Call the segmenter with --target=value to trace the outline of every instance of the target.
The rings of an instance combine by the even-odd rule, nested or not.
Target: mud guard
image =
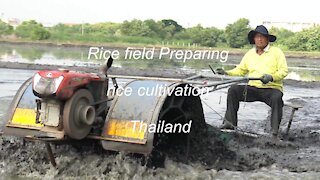
[[[61,139],[64,137],[64,133],[61,131],[59,131],[48,129],[38,122],[36,122],[36,111],[35,111],[37,107],[36,100],[39,98],[35,96],[32,91],[32,77],[23,83],[18,90],[11,103],[6,114],[5,119],[6,123],[4,129],[4,135],[11,135],[21,137],[44,137]],[[45,131],[41,131],[44,127]]]
[[[201,101],[199,96],[195,97],[186,96],[182,97],[178,97],[174,95],[170,96],[170,91],[174,92],[177,87],[191,86],[187,84],[173,83],[172,82],[148,80],[134,80],[125,85],[124,89],[128,88],[133,91],[128,95],[115,96],[106,118],[104,128],[101,135],[107,140],[102,140],[102,147],[107,150],[130,152],[144,154],[150,154],[155,146],[154,142],[156,133],[145,131],[140,131],[139,127],[147,127],[151,124],[156,124],[160,118],[168,118],[163,120],[170,120],[179,118],[188,119],[187,115],[191,108],[184,105],[187,99],[196,98],[193,105],[201,108],[200,113],[203,117],[203,111]],[[142,95],[141,92],[147,89],[152,90],[153,88],[155,94],[152,96]],[[165,87],[165,93],[158,95],[155,89],[159,89],[161,87]],[[200,124],[205,124],[204,119]],[[176,114],[176,116],[172,116],[172,114]]]

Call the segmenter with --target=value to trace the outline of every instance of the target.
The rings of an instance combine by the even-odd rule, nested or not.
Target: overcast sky
[[[241,17],[249,19],[253,27],[265,21],[308,22],[315,22],[320,23],[320,9],[316,0],[299,0],[295,1],[281,0],[225,0],[210,0],[206,1],[202,0],[192,1],[175,0],[134,0],[84,0],[0,0],[0,16],[7,18],[17,18],[23,20],[28,20],[32,19],[44,23],[56,23],[60,22],[69,23],[79,23],[86,22],[90,23],[111,21],[112,22],[121,22],[125,20],[140,19],[142,20],[149,19],[159,20],[164,19],[171,19],[175,20],[180,24],[186,27],[194,26],[198,24],[207,27],[214,26],[219,28],[223,28],[228,24],[232,23]]]

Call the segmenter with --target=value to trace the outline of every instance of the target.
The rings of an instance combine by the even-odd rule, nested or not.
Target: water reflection
[[[88,60],[88,47],[69,47],[41,45],[24,45],[4,44],[0,44],[0,61],[13,61],[30,63],[75,66],[97,66],[105,60],[98,59],[98,60],[92,58]],[[184,63],[183,60],[173,59],[155,59],[151,60],[141,59],[136,60],[132,59],[124,59],[125,48],[114,48],[106,47],[103,49],[114,50],[118,50],[120,53],[120,58],[113,62],[115,66],[122,67],[133,67],[141,69],[155,68],[156,69],[174,69],[172,68],[188,69],[196,71],[207,70],[209,64],[215,68],[218,67],[223,67],[226,69],[230,69],[240,62],[242,55],[235,55],[229,54],[228,60],[225,64],[216,59],[210,60],[206,59],[200,60],[188,60]],[[287,78],[306,81],[320,81],[320,59],[304,58],[287,58],[290,73]]]

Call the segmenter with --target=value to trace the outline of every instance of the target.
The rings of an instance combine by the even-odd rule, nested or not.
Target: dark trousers
[[[227,104],[227,110],[225,114],[225,123],[230,123],[234,126],[237,126],[238,119],[237,114],[239,107],[239,102],[244,101],[248,102],[259,101],[264,102],[272,108],[271,120],[271,124],[272,134],[277,135],[282,116],[283,100],[282,101],[283,94],[280,90],[269,88],[257,88],[252,86],[238,85],[233,85],[228,89]]]

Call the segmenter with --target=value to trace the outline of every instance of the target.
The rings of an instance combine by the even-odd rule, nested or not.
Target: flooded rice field
[[[141,156],[103,151],[99,145],[94,142],[67,144],[55,144],[53,148],[58,168],[53,168],[48,160],[44,144],[37,142],[28,142],[24,144],[22,139],[4,136],[0,140],[1,147],[0,158],[0,172],[9,177],[49,178],[70,178],[145,179],[253,179],[290,179],[294,178],[301,179],[317,179],[320,174],[320,97],[319,89],[320,85],[316,82],[306,84],[302,82],[299,88],[299,81],[286,81],[284,100],[302,104],[303,108],[296,112],[289,136],[284,135],[286,120],[282,126],[282,141],[274,141],[270,139],[265,131],[269,107],[262,103],[242,103],[239,112],[239,126],[243,131],[261,134],[258,138],[236,134],[229,136],[230,140],[226,143],[218,142],[213,134],[201,137],[202,141],[190,147],[194,149],[193,155],[189,156],[182,154],[169,152],[162,168],[151,168],[143,164],[145,159]],[[2,125],[4,124],[3,117],[13,96],[22,82],[35,73],[29,70],[1,69],[0,116]],[[227,89],[223,89],[202,97],[202,102],[205,114],[205,121],[212,126],[219,126],[222,122],[221,117],[224,113]],[[292,109],[285,108],[285,120]]]
[[[221,125],[226,106],[227,89],[219,90],[201,97],[204,113],[204,117],[209,129],[202,137],[195,137],[188,154],[184,154],[182,150],[164,152],[166,156],[164,163],[157,167],[152,167],[145,165],[148,158],[133,154],[128,154],[106,151],[101,148],[100,144],[92,141],[81,142],[74,142],[70,144],[54,144],[52,148],[58,165],[55,169],[49,162],[44,143],[24,141],[18,138],[4,136],[0,137],[0,174],[6,179],[10,178],[51,179],[163,179],[320,179],[320,89],[319,59],[310,59],[310,63],[301,63],[301,59],[289,58],[288,63],[291,68],[289,77],[285,80],[284,95],[283,100],[304,106],[296,111],[292,125],[288,135],[285,132],[291,110],[289,107],[284,106],[284,116],[281,126],[281,140],[274,140],[269,137],[266,129],[270,108],[261,102],[247,103],[242,103],[239,110],[239,128],[250,135],[234,133],[217,135],[215,131],[209,131]],[[87,66],[95,66],[101,62],[83,61],[85,54],[79,55],[80,49],[66,51],[58,48],[26,48],[6,45],[2,50],[1,63],[18,69],[0,68],[0,126],[5,125],[4,116],[13,97],[22,83],[33,75],[38,66],[39,60],[45,64],[49,62],[61,62],[64,66],[77,60],[83,64],[83,69]],[[150,63],[130,61],[126,62],[115,62],[116,66],[111,73],[119,70],[120,74],[133,75],[147,75],[176,77],[196,73],[208,73],[207,62],[200,63],[192,62],[185,64],[177,62],[164,63],[156,62]],[[27,71],[25,65],[20,65],[15,62],[25,62],[35,64]],[[230,64],[236,64],[241,56],[235,56],[233,61],[230,57]],[[226,141],[220,141],[217,136],[225,135]]]

